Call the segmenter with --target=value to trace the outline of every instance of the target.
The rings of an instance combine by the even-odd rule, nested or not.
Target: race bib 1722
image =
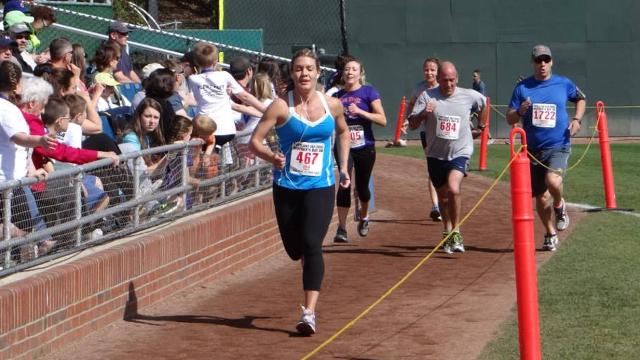
[[[556,104],[548,104],[534,103],[532,111],[532,124],[537,127],[548,128],[554,128],[556,125]]]

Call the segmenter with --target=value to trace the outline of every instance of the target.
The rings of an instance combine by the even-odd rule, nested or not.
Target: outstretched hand
[[[343,171],[340,171],[339,176],[339,181],[340,187],[344,188],[348,188],[350,185],[350,178],[348,173]]]

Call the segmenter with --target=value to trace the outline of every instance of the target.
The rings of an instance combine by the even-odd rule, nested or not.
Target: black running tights
[[[358,198],[362,202],[369,202],[371,195],[369,188],[370,179],[376,158],[375,146],[369,146],[361,149],[351,149],[349,157],[349,165],[348,167],[350,175],[355,168],[355,184]],[[339,187],[337,195],[337,207],[350,208],[351,204],[351,185],[347,188]],[[336,161],[339,167],[338,157],[336,155]]]
[[[332,217],[334,204],[335,192],[335,186],[306,190],[294,190],[274,185],[273,194],[276,216],[283,244],[287,253],[292,260],[297,260],[303,258],[303,289],[319,291],[321,287],[324,271],[324,263],[322,253],[322,244]]]

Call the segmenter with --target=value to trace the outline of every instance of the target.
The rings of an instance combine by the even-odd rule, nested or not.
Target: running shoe
[[[561,208],[556,208],[554,207],[555,216],[556,220],[556,228],[558,231],[562,231],[568,228],[569,224],[569,218],[566,209],[566,204],[564,200],[563,198]]]
[[[557,234],[546,234],[544,238],[544,241],[542,249],[546,251],[555,251],[557,246],[558,240]]]
[[[438,207],[437,206],[433,206],[431,210],[429,215],[433,222],[441,222],[442,220],[442,218]]]
[[[450,239],[452,245],[451,247],[453,252],[461,252],[461,253],[465,252],[465,250],[463,242],[463,238],[460,233],[459,231],[454,231],[451,236]]]
[[[335,244],[336,243],[345,243],[349,242],[346,230],[339,227],[337,228],[336,234],[333,240]]]
[[[368,235],[369,231],[369,223],[368,216],[367,218],[360,220],[357,227],[358,232],[361,237],[365,237]]]
[[[297,324],[296,328],[299,333],[304,336],[309,336],[316,333],[316,319],[315,315],[312,311],[308,309],[301,305],[302,309],[302,314],[298,323]]]
[[[442,249],[445,253],[449,254],[453,253],[453,249],[452,236],[450,236],[443,244]],[[443,239],[447,237],[449,234],[449,232],[447,231],[443,231],[442,236]]]

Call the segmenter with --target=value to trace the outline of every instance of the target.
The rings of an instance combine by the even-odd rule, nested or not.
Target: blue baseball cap
[[[29,10],[23,6],[23,2],[20,0],[10,0],[10,1],[5,2],[3,15],[6,14],[11,11],[20,11],[26,14]]]
[[[0,47],[5,48],[5,47],[9,47],[13,41],[10,37],[6,36],[0,36]]]

